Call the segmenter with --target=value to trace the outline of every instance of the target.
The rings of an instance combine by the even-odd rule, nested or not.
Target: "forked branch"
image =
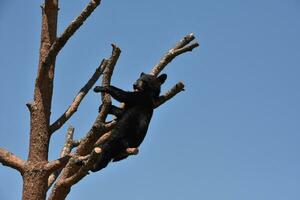
[[[196,42],[190,45],[188,44],[191,42],[195,39],[195,37],[192,33],[187,35],[178,42],[174,47],[170,49],[152,69],[151,74],[155,75],[156,76],[164,69],[166,65],[170,63],[175,57],[186,52],[191,51],[195,48],[199,46],[200,45]]]
[[[169,50],[160,60],[153,68],[150,73],[156,76],[176,57],[186,52],[191,51],[195,48],[199,46],[199,43],[195,42],[195,43],[190,44],[195,38],[194,34],[192,33],[191,33],[182,38],[179,42],[176,43],[174,47]],[[163,95],[160,96],[158,101],[154,103],[156,108],[175,96],[177,94],[182,91],[184,91],[184,84],[181,82],[179,82]]]
[[[155,102],[155,108],[159,107],[161,105],[172,98],[177,94],[182,91],[184,91],[184,84],[181,82],[179,82],[175,85],[168,91],[163,95],[160,96],[158,100],[158,101]]]
[[[101,0],[91,0],[88,4],[83,10],[80,14],[80,15],[76,17],[64,31],[61,35],[61,36],[57,38],[57,39],[52,45],[48,54],[44,60],[44,64],[45,62],[47,66],[51,64],[51,60],[57,56],[60,51],[71,37],[81,26],[84,22],[100,4],[101,2]]]

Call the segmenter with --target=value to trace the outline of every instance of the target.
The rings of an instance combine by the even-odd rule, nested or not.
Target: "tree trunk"
[[[46,0],[44,5],[42,7],[42,26],[38,72],[35,84],[34,93],[34,101],[28,105],[30,112],[30,139],[28,160],[23,176],[23,200],[42,200],[46,198],[47,185],[47,181],[49,173],[44,168],[48,160],[48,152],[50,136],[49,126],[50,120],[53,85],[55,61],[55,58],[51,58],[50,63],[45,63],[44,61],[48,53],[51,46],[56,39],[58,6],[58,0]]]
[[[48,175],[46,177],[46,173],[41,172],[43,171],[35,170],[31,170],[24,173],[23,178],[23,194],[22,199],[25,200],[45,200],[46,198],[47,188],[47,184],[45,186],[45,182],[47,183]]]

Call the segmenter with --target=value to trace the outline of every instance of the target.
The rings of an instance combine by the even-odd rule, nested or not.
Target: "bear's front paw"
[[[107,92],[108,91],[108,87],[99,86],[95,86],[97,87],[94,87],[94,92],[98,93],[101,92]]]

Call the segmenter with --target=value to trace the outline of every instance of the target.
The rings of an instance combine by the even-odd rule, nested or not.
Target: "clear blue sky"
[[[123,51],[117,66],[112,84],[127,90],[142,71],[147,72],[174,43],[187,33],[194,32],[200,43],[201,47],[192,52],[179,57],[170,64],[165,71],[168,75],[167,83],[163,86],[163,92],[182,79],[186,85],[186,91],[156,110],[146,139],[140,148],[140,154],[119,163],[113,163],[102,172],[90,175],[73,188],[68,199],[79,200],[88,195],[88,199],[119,199],[142,200],[165,199],[180,200],[184,199],[225,200],[300,200],[300,194],[300,66],[300,0],[260,0],[246,1],[230,0],[226,1],[216,0],[205,1],[197,0],[147,1],[135,0],[129,1],[103,0],[102,4],[69,42],[58,57],[57,63],[52,117],[53,121],[65,110],[79,89],[91,75],[102,58],[110,55],[110,43],[117,43]],[[29,127],[29,115],[25,104],[32,99],[33,89],[37,66],[41,18],[40,1],[33,0],[29,1],[1,0],[0,5],[0,81],[1,89],[0,108],[0,146],[8,149],[25,159],[27,154]],[[99,96],[91,92],[86,98],[76,114],[66,125],[74,124],[76,138],[82,137],[91,125],[97,113],[99,102]],[[22,182],[21,176],[13,170],[0,166],[0,199],[13,200],[21,198]],[[59,20],[59,33],[77,15],[88,1],[61,1]],[[67,126],[64,126],[51,141],[50,159],[56,158],[62,146]]]

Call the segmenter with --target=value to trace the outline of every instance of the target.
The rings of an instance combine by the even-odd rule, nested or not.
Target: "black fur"
[[[111,113],[116,113],[118,120],[117,124],[112,133],[112,138],[102,146],[105,152],[102,152],[100,158],[91,171],[95,172],[107,166],[107,165],[111,160],[118,161],[128,157],[126,156],[119,156],[128,148],[137,148],[141,144],[145,137],[154,109],[154,101],[159,97],[161,84],[165,82],[167,75],[163,74],[158,77],[149,74],[141,73],[140,77],[133,85],[134,92],[127,92],[113,86],[103,87],[97,85],[94,89],[95,92],[107,92],[117,101],[125,103],[125,107],[122,111],[113,105]]]

